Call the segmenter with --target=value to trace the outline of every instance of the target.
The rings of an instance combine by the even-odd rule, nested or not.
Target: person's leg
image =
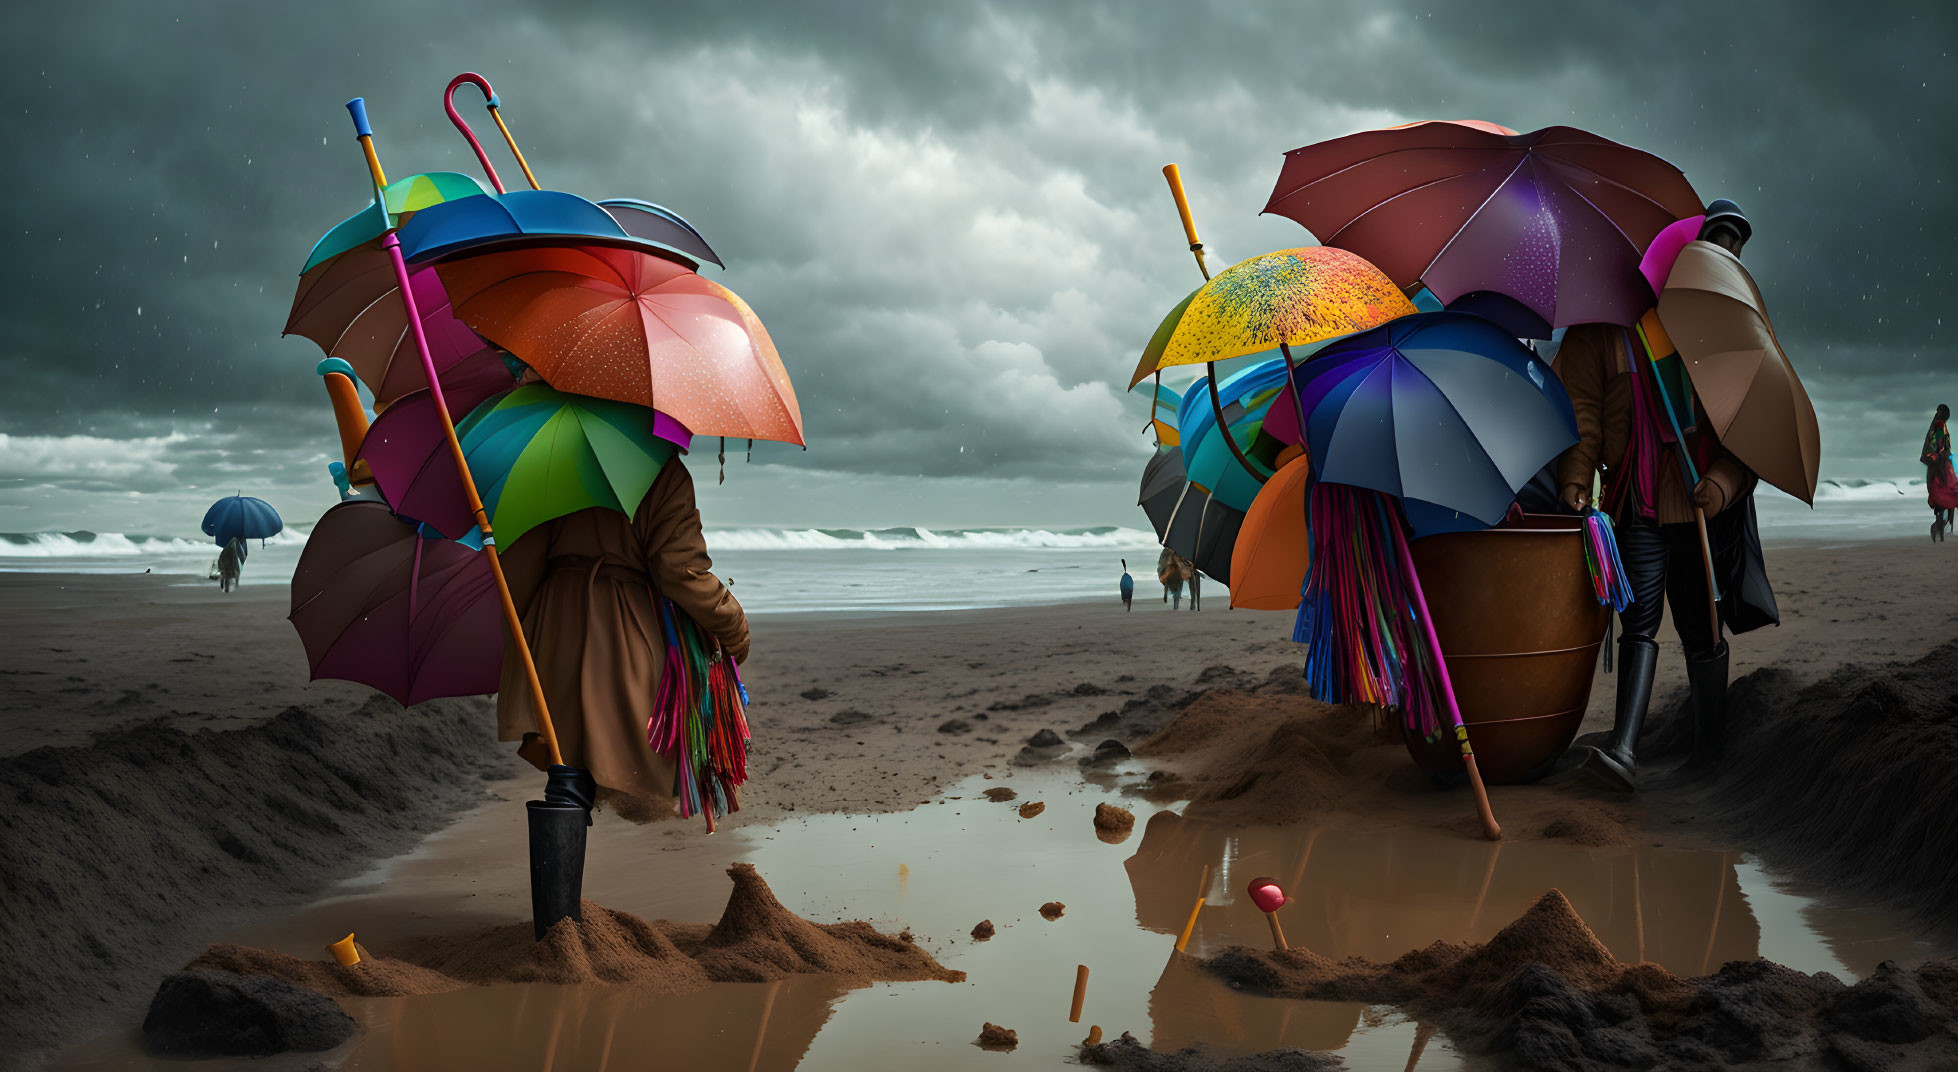
[[[1571,747],[1579,754],[1579,767],[1611,787],[1631,792],[1636,786],[1636,748],[1639,731],[1649,703],[1657,657],[1655,634],[1661,621],[1666,580],[1666,542],[1658,526],[1648,522],[1636,521],[1620,525],[1617,531],[1619,551],[1635,599],[1620,615],[1621,632],[1616,670],[1618,676],[1613,727],[1610,731],[1583,735]]]
[[[1719,757],[1724,728],[1724,700],[1728,683],[1729,651],[1707,609],[1708,585],[1704,555],[1695,525],[1666,526],[1669,549],[1667,596],[1676,633],[1680,638],[1685,656],[1694,721],[1693,763],[1710,763]]]

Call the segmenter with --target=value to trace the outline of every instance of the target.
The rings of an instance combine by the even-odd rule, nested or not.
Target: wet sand
[[[1037,924],[1059,935],[1107,912],[1106,878],[1081,890],[1050,882],[996,904],[957,903],[942,920],[868,896],[895,872],[849,828],[812,832],[810,812],[852,813],[858,825],[908,822],[903,812],[944,795],[977,797],[988,776],[1015,780],[1021,801],[1046,800],[1044,814],[1021,821],[1017,803],[952,802],[937,807],[984,807],[1019,825],[1071,823],[1060,792],[1029,793],[1025,760],[1090,749],[1105,735],[1136,741],[1168,718],[1194,689],[1254,686],[1298,660],[1283,616],[1224,611],[1221,595],[1204,614],[1172,613],[1144,600],[1130,616],[1102,604],[861,618],[763,617],[756,622],[756,657],[744,671],[755,694],[754,785],[724,836],[705,840],[691,823],[635,826],[601,815],[585,895],[615,908],[681,920],[712,920],[725,885],[718,869],[746,857],[770,871],[765,853],[805,840],[845,882],[822,905],[791,904],[810,918],[866,918],[914,928],[935,955],[989,917],[1001,934],[976,950],[1011,947],[1015,929]],[[175,588],[157,578],[57,578],[0,574],[0,598],[9,608],[0,642],[1,792],[15,819],[0,853],[11,889],[21,886],[22,828],[53,830],[114,815],[131,836],[187,839],[177,853],[196,856],[197,822],[160,823],[170,794],[105,805],[91,813],[37,812],[36,781],[52,769],[86,786],[94,735],[126,736],[143,723],[192,755],[252,727],[296,706],[331,730],[359,722],[379,734],[481,725],[481,741],[449,746],[468,755],[470,781],[414,808],[411,823],[340,814],[334,855],[297,875],[314,892],[473,805],[469,818],[329,898],[290,912],[276,906],[308,901],[281,857],[200,886],[194,871],[156,893],[146,942],[94,954],[88,926],[19,928],[4,937],[17,951],[87,965],[88,974],[0,1001],[39,1045],[135,1024],[154,981],[216,939],[256,942],[318,957],[319,934],[355,929],[377,943],[525,915],[520,802],[535,787],[482,779],[527,771],[491,738],[487,703],[453,700],[445,711],[403,713],[352,684],[308,683],[279,589]],[[1786,623],[1735,642],[1735,675],[1778,664],[1809,680],[1848,661],[1917,656],[1958,631],[1958,611],[1916,602],[1924,590],[1958,591],[1958,557],[1911,540],[1837,548],[1777,547],[1769,554]],[[1807,937],[1853,974],[1868,962],[1857,941],[1918,943],[1910,923],[1851,910],[1849,924]],[[960,1010],[958,1030],[943,1037],[965,1047],[985,1019],[1022,1031],[1017,1061],[1080,1040],[1080,1027],[1049,1031],[987,1004]],[[91,880],[53,891],[61,910],[82,916],[153,884],[139,859],[117,876],[113,859]],[[1437,827],[1451,846],[1469,842],[1437,817],[1455,812],[1459,793],[1412,793],[1367,822]],[[1140,845],[1095,842],[1090,802],[1064,852],[1106,854],[1113,864],[1152,849],[1147,824],[1158,803],[1114,797],[1137,814]],[[851,997],[812,1045],[812,1058],[870,1045]],[[1642,860],[1611,826],[1637,831],[1672,821],[1612,804],[1599,850]],[[366,888],[390,890],[395,902],[335,931]],[[1498,815],[1524,814],[1514,794],[1556,796],[1557,787],[1497,791]],[[1478,857],[1458,866],[1500,892],[1505,874]],[[1516,905],[1484,922],[1447,924],[1463,940],[1515,917]],[[1053,729],[1062,745],[1023,757],[1020,748],[1039,729]],[[209,777],[195,764],[157,764],[152,778]],[[1609,679],[1601,678],[1591,706],[1594,726],[1608,719]],[[1760,861],[1736,859],[1711,877],[1736,883]],[[1145,999],[1122,1023],[1103,1023],[1110,1035],[1149,1022]],[[1621,920],[1592,924],[1622,958]],[[245,779],[230,788],[246,811],[264,786]],[[1069,904],[1065,918],[1047,925],[1036,912],[1049,899]],[[1682,677],[1669,639],[1660,669],[1662,683]],[[262,730],[255,747],[290,751],[293,741]],[[1120,888],[1133,929],[1145,893]],[[1708,961],[1746,945],[1727,929]],[[982,953],[944,961],[978,976]],[[1227,1036],[1231,1029],[1199,1025],[1180,1037]],[[354,1010],[372,1032],[390,1013]],[[1063,967],[1061,1005],[1083,947]],[[1526,843],[1543,835],[1526,822],[1509,830]],[[40,744],[55,746],[30,765],[17,757]],[[1079,777],[1069,756],[1058,765],[1080,795]],[[1520,877],[1512,899],[1544,891]],[[231,761],[251,771],[252,752],[240,750]],[[80,983],[122,980],[120,991]],[[1780,908],[1800,921],[1814,909]]]

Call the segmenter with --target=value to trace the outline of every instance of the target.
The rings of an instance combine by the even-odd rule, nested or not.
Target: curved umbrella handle
[[[470,128],[457,112],[453,104],[453,94],[464,83],[476,85],[485,95],[487,109],[524,174],[531,189],[541,189],[525,158],[500,115],[500,99],[485,78],[473,72],[465,72],[453,79],[445,91],[444,106],[452,122],[468,141],[498,194],[505,192],[499,177]]]
[[[458,88],[465,84],[473,84],[483,92],[489,107],[494,108],[499,101],[488,81],[481,76],[472,72],[466,72],[456,76],[448,85],[444,94],[444,107],[451,121],[467,140],[496,192],[504,193],[505,189],[495,169],[470,127],[457,111],[453,103],[453,97]]]

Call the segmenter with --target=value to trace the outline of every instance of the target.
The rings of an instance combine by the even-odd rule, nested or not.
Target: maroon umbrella
[[[452,539],[460,538],[476,524],[429,391],[423,389],[402,395],[373,421],[359,447],[357,458],[366,462],[387,502],[399,513],[426,524]],[[516,380],[503,363],[499,351],[489,347],[439,374],[450,411],[457,422],[485,401],[514,387]]]
[[[350,501],[331,507],[311,532],[293,578],[291,621],[302,639],[314,679],[335,678],[370,685],[407,706],[433,698],[494,693],[499,687],[503,654],[503,632],[496,586],[486,556],[452,541],[419,537],[416,527],[401,520],[379,502]]]
[[[1702,211],[1699,198],[1681,172],[1661,158],[1581,130],[1558,125],[1522,135],[1476,121],[1418,123],[1350,135],[1290,151],[1265,210],[1300,222],[1324,244],[1347,249],[1371,261],[1404,289],[1420,280],[1445,304],[1474,291],[1495,291],[1517,300],[1554,327],[1598,321],[1630,325],[1655,299],[1639,268],[1644,250],[1661,228]]]

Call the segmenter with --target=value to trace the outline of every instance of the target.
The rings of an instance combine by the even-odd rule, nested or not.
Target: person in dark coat
[[[1636,787],[1636,743],[1651,695],[1657,659],[1656,634],[1667,603],[1685,652],[1695,720],[1695,761],[1706,762],[1719,755],[1730,654],[1721,627],[1737,633],[1779,620],[1762,562],[1752,494],[1758,479],[1718,443],[1702,417],[1684,437],[1700,479],[1688,488],[1657,389],[1652,363],[1633,331],[1616,325],[1586,324],[1569,329],[1553,365],[1571,396],[1581,439],[1558,459],[1556,472],[1565,506],[1580,512],[1590,506],[1594,473],[1604,470],[1606,507],[1616,520],[1618,544],[1635,600],[1620,616],[1616,710],[1611,731],[1586,735],[1573,744],[1580,767],[1614,788],[1630,791]],[[1752,232],[1747,220],[1731,201],[1710,203],[1700,237],[1738,254]],[[1709,617],[1705,558],[1695,517],[1696,508],[1706,516],[1715,576],[1723,595],[1715,620]]]
[[[1128,571],[1126,560],[1122,558],[1123,573],[1119,582],[1120,598],[1126,610],[1132,611],[1132,601],[1135,587],[1134,580]]]

